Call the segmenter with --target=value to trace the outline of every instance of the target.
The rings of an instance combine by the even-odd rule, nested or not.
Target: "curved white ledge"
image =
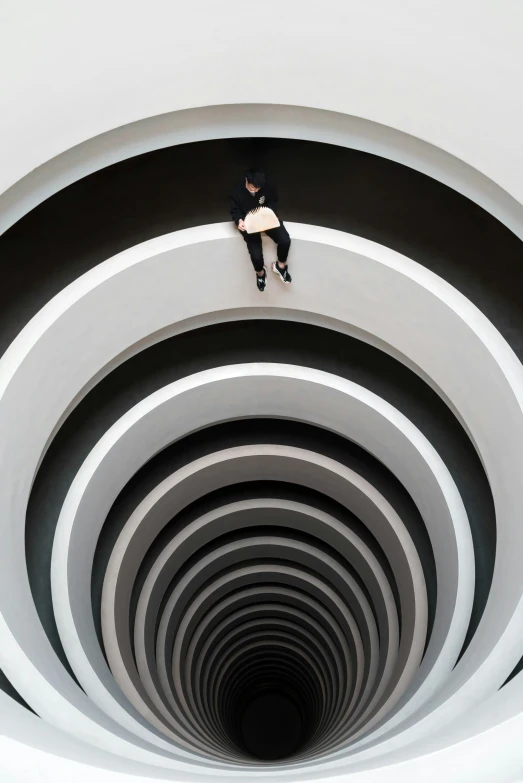
[[[191,142],[225,138],[266,137],[297,139],[337,145],[367,152],[403,164],[437,180],[466,196],[494,216],[523,240],[523,207],[520,201],[478,170],[439,147],[389,126],[360,117],[313,107],[278,104],[230,104],[199,107],[148,117],[88,139],[43,163],[25,176],[0,195],[0,234],[44,200],[81,178],[125,159],[158,149]]]
[[[108,567],[103,599],[103,622],[106,652],[114,672],[127,661],[132,664],[133,658],[124,627],[118,642],[117,617],[128,613],[127,600],[129,590],[118,585],[118,575],[122,572],[126,582],[131,586],[140,561],[139,553],[147,549],[154,537],[177,509],[190,502],[182,483],[194,475],[193,486],[197,497],[206,491],[207,481],[212,480],[212,489],[218,487],[216,468],[228,468],[221,481],[224,485],[231,482],[231,468],[238,482],[240,474],[246,481],[248,474],[243,467],[239,473],[238,458],[250,457],[252,478],[267,479],[285,475],[286,480],[302,484],[303,459],[311,460],[324,468],[333,463],[298,449],[280,447],[242,447],[193,462],[190,467],[165,480],[140,504],[122,532]],[[150,677],[148,658],[153,651],[146,653],[145,612],[150,610],[150,594],[157,586],[157,568],[172,570],[172,557],[179,549],[185,559],[191,550],[186,547],[194,536],[199,542],[207,526],[204,539],[209,541],[223,532],[260,523],[256,508],[268,508],[268,501],[261,499],[254,504],[245,501],[215,510],[188,526],[183,533],[175,537],[151,571],[142,591],[137,611],[135,639],[137,662],[142,682],[154,692],[155,686]],[[388,623],[395,621],[393,616],[388,621],[384,618],[380,596],[384,591],[390,608],[392,598],[381,569],[367,548],[339,522],[317,510],[284,500],[271,502],[273,524],[285,526],[295,520],[295,527],[314,533],[316,527],[324,529],[325,540],[342,552],[350,539],[351,558],[356,568],[358,559],[368,564],[369,573],[376,573],[377,590],[369,584],[370,594],[376,596],[376,608],[383,621],[381,632],[383,640],[389,635]],[[392,559],[393,572],[412,568],[412,578],[415,586],[413,594],[404,584],[400,588],[403,599],[403,613],[412,612],[416,627],[405,626],[404,631],[409,642],[402,643],[403,664],[414,635],[419,640],[413,644],[418,651],[426,623],[426,609],[423,574],[416,555],[411,559],[410,546],[406,561]],[[369,499],[380,496],[363,481],[357,489],[348,489],[338,499],[349,507],[362,487],[369,493]],[[319,474],[310,484],[320,491],[326,489]],[[352,472],[337,465],[337,469],[346,482],[351,480]],[[296,461],[296,470],[292,471],[281,462],[283,458]],[[358,512],[365,522],[365,504],[358,503]],[[385,514],[381,523],[385,530],[389,523]],[[376,696],[376,701],[386,685],[386,669],[383,686]],[[224,457],[234,462],[230,469],[224,462]],[[392,511],[386,503],[381,503],[381,510]],[[369,575],[364,569],[359,569],[364,580]],[[216,467],[212,474],[209,469],[214,462]],[[416,653],[410,664],[415,666]],[[377,538],[384,542],[379,530]],[[327,489],[333,485],[332,476]],[[294,517],[297,512],[304,519]],[[133,537],[138,542],[131,546]],[[272,450],[273,458],[267,462]],[[121,597],[116,601],[117,590]],[[122,650],[127,647],[125,657]],[[316,526],[310,524],[316,519]]]
[[[403,634],[399,653],[404,683],[408,682],[419,662],[421,653],[420,643],[425,634],[427,613],[423,573],[417,553],[401,521],[387,502],[374,488],[354,472],[318,455],[313,455],[300,449],[280,447],[243,447],[227,451],[228,458],[236,460],[242,455],[251,457],[253,479],[273,480],[283,475],[295,484],[303,484],[304,460],[324,468],[334,467],[345,482],[346,489],[337,491],[336,499],[354,513],[365,524],[387,554],[400,591],[403,621]],[[131,557],[149,546],[162,525],[166,524],[181,502],[187,503],[187,498],[180,491],[180,481],[187,476],[188,471],[182,471],[163,482],[136,510],[121,536],[123,542],[110,562],[106,579],[112,590],[104,594],[103,603],[111,620],[107,630],[114,626],[114,617],[128,610],[119,603],[116,607],[113,569],[123,570],[127,581],[132,584],[140,560],[131,561]],[[144,684],[148,678],[145,628],[147,612],[157,613],[159,594],[151,609],[151,596],[163,571],[172,577],[173,560],[179,548],[183,546],[182,558],[187,556],[186,538],[196,534],[200,540],[205,523],[211,526],[204,539],[209,541],[219,535],[226,515],[241,514],[230,529],[227,519],[227,531],[240,523],[243,528],[259,522],[259,514],[246,512],[252,505],[246,501],[211,512],[190,525],[169,544],[152,568],[141,592],[136,615],[135,646],[138,667]],[[342,553],[350,540],[351,553],[346,555],[356,566],[354,548],[359,552],[359,558],[371,563],[378,574],[381,570],[365,545],[341,524],[321,511],[309,512],[304,516],[316,519],[324,540]],[[222,463],[221,454],[193,462],[189,472],[196,477],[199,495],[205,492],[209,471],[198,475],[200,469],[209,467],[214,459]],[[303,507],[289,501],[273,501],[272,525],[278,525],[282,510],[288,513],[281,518],[281,524],[293,521],[288,512],[304,511]],[[308,481],[308,486],[333,495],[335,480],[330,473],[325,481],[320,474]],[[374,703],[378,702],[389,677],[385,668],[382,685],[374,695]],[[282,463],[283,459],[294,460],[297,469],[294,473]],[[139,547],[129,547],[129,535],[140,538]],[[389,632],[386,623],[381,630],[381,639],[386,639]],[[266,509],[268,503],[261,498],[256,504]],[[377,592],[368,584],[371,595],[379,595],[383,587]],[[125,569],[121,555],[125,553],[134,553],[126,557]],[[216,479],[212,476],[212,489],[217,488]],[[155,514],[156,503],[163,510]],[[305,520],[301,521],[296,526],[301,530]],[[266,462],[272,451],[272,464]],[[384,585],[384,574],[377,581]],[[381,601],[375,600],[378,613]],[[315,532],[307,524],[305,530]],[[224,481],[231,480],[228,472]]]
[[[346,707],[347,714],[362,696],[364,653],[360,634],[352,612],[347,609],[334,591],[320,578],[314,576],[309,579],[298,569],[279,564],[272,569],[257,565],[246,567],[239,567],[229,574],[216,580],[215,584],[218,595],[225,594],[233,587],[234,589],[249,584],[249,580],[254,583],[271,575],[271,580],[288,588],[290,584],[310,592],[315,598],[320,597],[327,607],[343,616],[349,636],[353,641],[353,648],[355,652],[355,663],[354,667],[355,681],[350,703]],[[201,613],[210,607],[214,600],[211,588],[206,588],[192,603],[182,622],[179,633],[176,637],[172,663],[172,673],[178,693],[180,688],[179,673],[180,652],[183,642],[182,635],[189,629],[194,630],[193,613]],[[215,711],[218,704],[214,701],[213,707]]]
[[[301,627],[312,628],[330,650],[338,672],[338,681],[343,686],[338,688],[337,709],[342,710],[346,708],[354,685],[351,649],[340,624],[332,613],[326,611],[325,607],[310,596],[292,588],[272,586],[264,586],[265,603],[259,601],[258,586],[252,586],[239,590],[216,603],[200,621],[186,649],[183,674],[178,685],[174,668],[169,679],[167,649],[171,652],[171,644],[165,640],[171,635],[174,642],[174,632],[170,633],[174,600],[172,595],[165,608],[160,622],[157,645],[158,674],[165,695],[172,699],[172,688],[178,688],[178,698],[186,700],[192,715],[203,716],[198,722],[213,731],[203,708],[202,695],[206,689],[209,676],[209,657],[214,654],[216,642],[233,634],[238,626],[259,623],[258,615],[269,611],[272,618],[301,621]],[[364,625],[369,634],[368,651],[370,659],[369,678],[373,677],[373,663],[378,645],[377,631],[371,609],[363,594],[356,585],[353,596],[364,616]],[[224,633],[230,626],[233,630],[224,637]],[[325,630],[325,626],[329,627],[330,639]],[[199,687],[194,688],[192,683],[198,683]],[[332,645],[332,639],[336,639],[336,645]]]
[[[1,361],[0,436],[16,475],[15,494],[2,492],[0,500],[2,527],[6,549],[14,554],[0,563],[1,595],[15,589],[19,600],[16,608],[2,602],[2,665],[22,695],[32,701],[36,692],[41,693],[43,713],[51,715],[50,705],[60,706],[67,715],[67,701],[77,699],[76,692],[57,664],[35,612],[23,566],[23,519],[31,480],[45,445],[62,415],[96,374],[149,334],[171,326],[174,308],[180,321],[212,313],[217,320],[221,311],[259,306],[243,249],[236,239],[227,240],[229,230],[218,226],[207,229],[198,229],[129,251],[86,275],[53,300],[18,337]],[[486,468],[495,499],[500,536],[492,590],[482,622],[464,658],[449,679],[449,696],[460,689],[458,700],[449,700],[459,710],[471,705],[503,681],[518,658],[523,636],[520,623],[522,582],[517,554],[521,547],[520,500],[510,489],[518,485],[522,437],[521,414],[522,368],[495,329],[469,302],[438,278],[407,259],[370,243],[316,228],[292,226],[295,259],[299,253],[300,274],[291,292],[272,289],[264,304],[274,315],[282,304],[287,312],[292,308],[351,323],[387,343],[429,375],[461,415],[473,437]],[[199,308],[177,296],[173,280],[186,291],[185,273],[194,250],[203,264],[207,250],[216,264],[244,264],[245,278],[224,275],[226,286],[213,279],[212,292],[202,279]],[[104,323],[105,302],[117,302],[125,290],[125,305],[147,317],[147,323],[132,323],[124,336],[114,324]],[[347,290],[316,277],[314,259],[317,242],[336,282],[351,276]],[[32,421],[31,444],[16,425],[19,410]],[[143,313],[144,294],[155,301],[154,313]],[[88,333],[90,350],[79,354],[77,349]],[[57,699],[54,684],[68,694],[67,700]],[[38,407],[32,393],[36,385],[40,391]],[[187,245],[191,242],[205,241],[198,248]],[[473,398],[467,393],[471,387],[479,391]],[[150,250],[160,255],[145,261]]]
[[[275,521],[281,518],[282,525],[292,525],[293,516],[297,514],[310,518],[313,523],[312,529],[320,531],[325,524],[338,528],[339,522],[315,508],[293,501],[273,500],[265,498],[241,501],[227,505],[205,515],[206,519],[211,526],[215,519],[241,513],[243,527],[247,524],[259,524],[259,515],[268,509],[278,512],[270,517]],[[365,629],[369,659],[369,681],[374,681],[378,666],[377,654],[378,644],[378,634],[373,614],[367,599],[355,581],[346,575],[350,583],[345,594],[352,596],[351,604],[360,629]],[[177,598],[174,592],[166,603],[159,626],[156,653],[164,695],[175,707],[170,691],[166,660],[166,646],[172,647],[172,633],[171,629],[172,615]],[[309,530],[302,520],[300,524],[293,529]],[[354,537],[354,546],[362,548],[361,542]],[[209,612],[211,619],[218,610],[213,610]],[[135,644],[143,644],[142,640],[135,638]],[[195,645],[197,636],[194,636],[190,646]],[[200,522],[205,522],[203,516]]]
[[[113,0],[110,11],[97,4],[78,9],[73,19],[60,3],[49,1],[47,13],[33,27],[26,25],[25,7],[13,6],[2,20],[2,71],[11,76],[3,82],[3,105],[9,107],[8,118],[1,126],[0,149],[5,151],[0,168],[0,193],[33,171],[33,188],[39,184],[46,162],[66,154],[78,166],[84,144],[97,142],[97,154],[109,158],[115,141],[135,155],[146,151],[142,136],[129,136],[129,129],[141,123],[153,125],[158,136],[167,135],[178,124],[187,132],[186,114],[195,113],[186,141],[210,137],[203,107],[217,108],[219,122],[238,135],[235,111],[239,105],[245,128],[241,135],[278,135],[278,124],[305,132],[313,124],[306,114],[329,115],[321,123],[328,142],[331,124],[337,130],[336,118],[346,116],[365,127],[369,143],[379,145],[382,135],[405,136],[410,145],[425,153],[426,166],[445,156],[448,169],[458,178],[471,166],[523,203],[523,192],[520,180],[523,121],[517,100],[522,63],[520,40],[522,13],[519,4],[463,1],[458,8],[449,0],[441,0],[436,14],[433,7],[392,6],[385,0],[375,0],[363,6],[350,0],[344,7],[334,0],[304,16],[299,0],[287,0],[285,14],[279,16],[285,47],[271,23],[280,10],[274,0],[267,0],[268,11],[262,19],[253,7],[224,23],[216,5],[209,2],[179,8],[157,0],[149,17],[129,11],[123,0]],[[256,29],[267,53],[246,74],[241,71],[231,78],[230,59],[246,29]],[[197,35],[187,37],[187,30],[198,30]],[[278,117],[279,106],[284,108],[283,119]],[[473,62],[470,68],[463,67],[464,60]],[[445,41],[445,54],[442,58],[441,41]],[[24,57],[27,48],[34,58]]]
[[[463,640],[471,605],[473,572],[465,570],[456,533],[461,525],[469,529],[459,495],[441,460],[420,432],[399,412],[367,390],[351,382],[320,371],[291,366],[254,364],[217,368],[182,379],[146,398],[117,422],[98,443],[84,463],[70,489],[57,525],[52,568],[55,614],[68,659],[90,695],[116,718],[115,703],[108,701],[103,689],[115,691],[95,639],[90,603],[85,591],[90,582],[90,564],[101,524],[125,481],[146,461],[170,443],[188,433],[219,421],[255,416],[284,417],[311,422],[349,437],[374,454],[397,475],[415,499],[422,486],[428,530],[433,538],[436,562],[444,557],[448,568],[452,567],[451,542],[456,546],[455,571],[449,570],[445,591],[452,590],[453,597],[442,598],[439,607],[440,627],[434,632],[429,650],[454,649],[453,666]],[[252,447],[254,466],[245,468],[247,459],[240,460],[226,482],[239,481],[246,469],[246,480],[255,476],[276,479],[289,474],[292,481],[323,489],[316,481],[317,463],[325,466],[331,475],[326,480],[329,496],[342,503],[371,526],[371,530],[389,549],[393,542],[375,514],[376,497],[369,503],[362,489],[367,482],[338,463],[307,451],[298,472],[291,471],[299,451],[282,446]],[[154,536],[170,518],[158,516],[161,492],[154,498],[153,513],[147,525],[140,525],[143,512],[139,510],[117,542],[112,559],[134,558],[133,549],[143,553],[150,543],[143,534]],[[181,508],[199,496],[202,484],[209,492],[223,484],[203,476],[204,467],[197,470],[194,463],[178,472],[189,488],[189,495],[178,486],[173,496]],[[441,682],[441,654],[434,670],[431,655],[427,655],[420,674],[424,681]],[[121,600],[109,601],[106,593],[103,605],[113,606],[112,617],[120,616]],[[170,514],[178,509],[167,495],[162,499]],[[288,450],[294,457],[287,469],[281,459]],[[358,487],[358,494],[348,499],[345,487]],[[125,644],[125,629],[119,641],[118,650]],[[468,590],[459,584],[469,578]],[[227,459],[227,451],[219,458],[222,463]],[[239,453],[243,456],[249,447],[243,447]],[[109,584],[118,589],[111,576]],[[422,652],[413,648],[414,657]],[[128,595],[129,586],[121,592]]]

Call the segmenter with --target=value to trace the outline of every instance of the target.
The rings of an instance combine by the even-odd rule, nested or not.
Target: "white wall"
[[[0,16],[0,193],[49,159],[86,140],[117,127],[155,115],[198,106],[239,103],[284,104],[332,110],[371,120],[419,137],[469,163],[523,203],[523,103],[520,98],[523,69],[523,4],[517,0],[434,0],[393,2],[389,0],[326,0],[318,5],[297,0],[265,0],[261,3],[223,5],[210,0],[177,3],[170,0],[94,0],[82,4],[59,0],[2,0]]]

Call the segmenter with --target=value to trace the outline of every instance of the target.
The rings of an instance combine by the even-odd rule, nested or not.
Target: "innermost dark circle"
[[[241,717],[240,727],[245,749],[251,755],[262,760],[280,760],[293,754],[303,742],[304,730],[303,724],[299,709],[286,695],[278,692],[265,692],[254,697],[246,706]]]

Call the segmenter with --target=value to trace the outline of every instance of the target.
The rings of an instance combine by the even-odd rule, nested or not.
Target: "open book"
[[[267,207],[260,207],[249,212],[244,219],[246,230],[249,234],[262,232],[280,226],[280,222],[273,210]]]

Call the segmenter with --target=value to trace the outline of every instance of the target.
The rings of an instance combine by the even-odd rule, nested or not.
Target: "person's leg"
[[[266,272],[264,264],[263,255],[262,242],[260,233],[251,234],[247,234],[247,232],[242,232],[242,235],[246,243],[254,269],[256,273],[258,290],[264,292],[266,285]]]
[[[265,233],[277,244],[277,253],[278,265],[281,269],[286,265],[291,243],[291,239],[286,228],[282,222],[279,227],[270,229]]]
[[[285,283],[290,283],[292,279],[288,269],[287,261],[291,243],[291,239],[285,226],[281,223],[279,227],[267,231],[266,233],[277,245],[277,263],[272,266],[274,272],[278,274],[281,280]]]
[[[247,245],[252,264],[257,274],[261,276],[264,274],[264,263],[262,246],[261,233],[248,234],[247,232],[242,232],[242,235]]]

